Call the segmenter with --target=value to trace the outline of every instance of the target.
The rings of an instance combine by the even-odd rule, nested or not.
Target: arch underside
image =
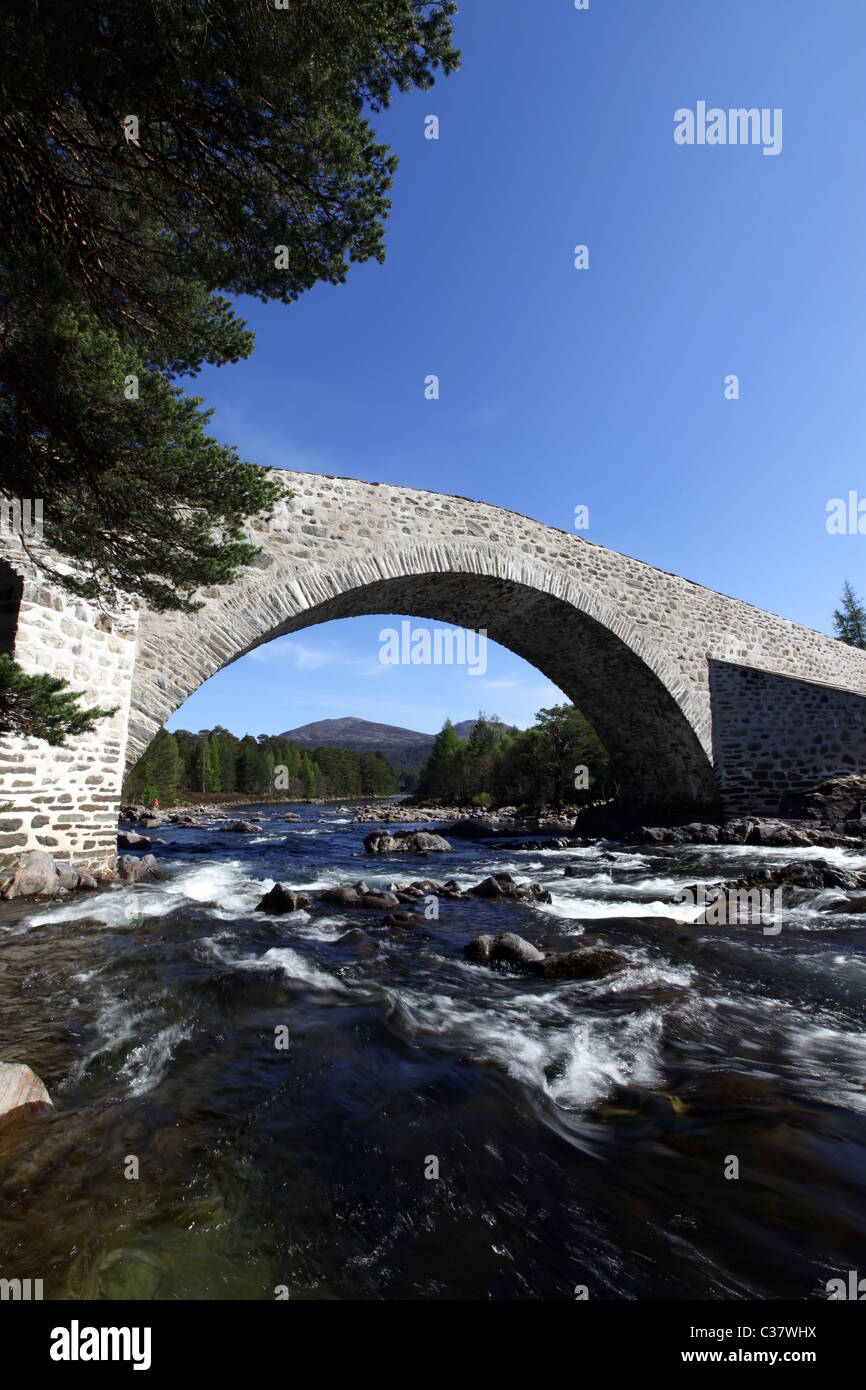
[[[622,795],[634,804],[711,806],[719,799],[711,761],[689,717],[659,674],[620,636],[600,620],[554,594],[515,581],[476,572],[401,574],[349,587],[274,624],[271,604],[263,612],[258,632],[235,653],[214,658],[209,675],[277,637],[333,620],[375,614],[423,618],[439,624],[486,630],[488,637],[523,658],[562,690],[592,724],[606,748]],[[169,706],[155,686],[133,690],[133,725],[149,731],[131,740],[130,757],[133,762],[154,732],[200,683],[199,678]],[[248,595],[243,609],[248,616],[255,599]],[[162,708],[154,709],[157,695]],[[194,629],[196,618],[186,620]]]

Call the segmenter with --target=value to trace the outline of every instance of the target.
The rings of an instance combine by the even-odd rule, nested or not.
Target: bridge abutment
[[[0,735],[0,868],[6,878],[30,849],[48,851],[59,866],[99,872],[112,868],[116,853],[117,819],[125,760],[130,699],[135,662],[138,615],[134,610],[110,613],[45,581],[29,558],[7,545],[4,549],[4,573],[17,575],[16,593],[4,605],[5,648],[27,675],[62,677],[81,698],[80,705],[117,709],[111,717],[99,721],[93,732],[70,739],[68,747],[56,747],[39,738]]]
[[[866,696],[822,684],[739,665],[709,661],[715,771],[725,815],[777,815],[788,795],[808,790],[830,778],[866,773]]]

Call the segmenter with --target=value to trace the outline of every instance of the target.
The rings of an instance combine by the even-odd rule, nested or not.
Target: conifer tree
[[[93,731],[98,721],[111,716],[117,708],[105,709],[99,707],[79,708],[80,695],[68,689],[67,680],[44,674],[30,676],[5,652],[0,657],[0,733],[42,739],[54,746],[65,746],[67,738]]]
[[[834,635],[844,643],[860,648],[866,649],[866,610],[847,579],[844,584],[841,609],[834,610]]]
[[[206,434],[210,413],[176,384],[177,378],[250,356],[254,339],[227,296],[291,302],[319,282],[341,283],[351,263],[384,259],[384,226],[396,159],[376,137],[367,115],[388,106],[393,92],[423,89],[458,65],[450,26],[455,0],[294,0],[278,6],[265,0],[101,0],[5,0],[0,11],[0,436],[5,492],[43,500],[45,543],[76,563],[77,575],[53,570],[54,581],[90,598],[132,592],[157,609],[191,609],[196,589],[228,582],[256,556],[244,524],[273,508],[282,490],[278,481]]]

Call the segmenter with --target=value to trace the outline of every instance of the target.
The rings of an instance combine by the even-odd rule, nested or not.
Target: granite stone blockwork
[[[744,812],[774,809],[782,790],[837,771],[864,769],[866,738],[861,710],[866,694],[866,653],[667,572],[500,508],[462,498],[345,478],[280,472],[295,494],[279,504],[271,520],[253,522],[249,529],[262,554],[232,587],[202,592],[203,609],[191,615],[128,610],[108,615],[44,583],[26,556],[5,555],[24,579],[14,656],[28,670],[64,675],[89,703],[118,704],[118,713],[72,751],[9,737],[0,743],[0,800],[13,802],[0,831],[0,864],[29,847],[46,847],[75,861],[92,863],[112,857],[122,773],[187,697],[223,666],[272,639],[332,619],[368,614],[406,616],[478,629],[530,661],[583,710],[607,745],[621,789],[640,804],[705,806],[720,799]]]
[[[866,696],[866,655],[829,637],[563,531],[484,503],[418,490],[308,474],[285,473],[295,495],[252,532],[264,549],[262,561],[231,589],[205,595],[205,606],[196,616],[142,614],[131,704],[129,758],[136,758],[171,712],[199,685],[228,661],[275,637],[333,618],[377,613],[427,618],[432,622],[486,629],[489,637],[516,651],[556,683],[590,717],[609,750],[622,788],[638,801],[706,803],[718,798],[710,662],[755,669]]]
[[[800,680],[741,666],[710,661],[710,678],[716,774],[722,789],[725,809],[734,814],[741,812],[778,814],[784,794],[807,789],[831,777],[866,772],[866,697],[810,681]]]
[[[137,614],[132,609],[112,614],[44,582],[35,563],[8,539],[3,542],[2,557],[21,576],[22,586],[12,649],[13,657],[29,675],[46,674],[66,679],[71,689],[81,694],[83,705],[117,710],[111,717],[100,721],[93,733],[75,739],[68,748],[54,747],[43,740],[0,735],[0,804],[12,803],[0,820],[0,869],[13,868],[24,851],[49,850],[57,863],[100,871],[113,865],[116,849],[116,816],[123,773],[131,687],[135,661]]]

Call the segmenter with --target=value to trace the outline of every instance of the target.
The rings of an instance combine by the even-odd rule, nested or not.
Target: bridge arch
[[[144,620],[131,702],[128,762],[133,762],[177,707],[210,676],[264,643],[329,620],[374,614],[418,617],[445,624],[486,631],[488,637],[521,656],[559,687],[593,724],[607,750],[618,784],[633,803],[713,803],[717,798],[711,758],[710,729],[698,701],[665,660],[622,614],[538,560],[521,562],[494,547],[452,544],[436,547],[384,547],[367,560],[310,568],[303,574],[282,576],[273,564],[232,588],[230,620],[226,613],[160,620],[152,640]],[[174,679],[166,682],[163,657],[169,641]]]

